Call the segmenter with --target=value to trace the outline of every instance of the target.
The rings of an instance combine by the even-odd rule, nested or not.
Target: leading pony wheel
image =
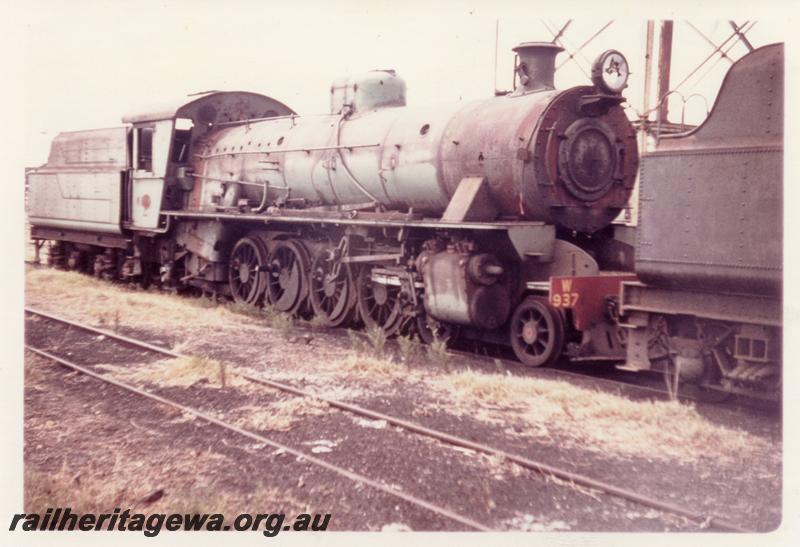
[[[513,314],[510,323],[510,342],[517,358],[526,366],[537,367],[552,364],[559,356],[563,347],[564,337],[564,324],[561,316],[543,297],[529,296],[518,305]]]

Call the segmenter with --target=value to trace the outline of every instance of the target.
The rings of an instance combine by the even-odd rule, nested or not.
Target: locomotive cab
[[[123,122],[132,124],[130,149],[131,159],[125,192],[126,206],[125,226],[132,229],[158,230],[162,209],[178,209],[184,207],[187,194],[195,187],[193,180],[197,175],[186,169],[196,144],[209,131],[217,126],[247,120],[295,114],[292,110],[276,100],[258,94],[243,92],[211,92],[202,94],[188,102],[184,98],[178,102],[152,108],[123,117]]]
[[[134,124],[131,134],[132,138],[131,156],[132,160],[125,187],[126,204],[124,222],[126,228],[153,229],[158,227],[169,153],[169,145],[172,135],[172,120],[159,120],[150,122]]]

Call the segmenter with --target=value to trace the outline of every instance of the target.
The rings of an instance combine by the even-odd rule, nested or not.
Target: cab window
[[[175,121],[173,143],[171,158],[172,162],[181,164],[186,162],[188,159],[193,123],[192,119],[182,118],[177,118]]]
[[[151,127],[142,127],[136,129],[136,141],[137,147],[135,168],[138,170],[148,171],[152,171],[153,136],[154,128]]]

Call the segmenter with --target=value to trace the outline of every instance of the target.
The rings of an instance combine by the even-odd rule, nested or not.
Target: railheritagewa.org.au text
[[[70,507],[64,508],[47,508],[45,513],[16,514],[12,517],[9,530],[34,531],[94,531],[138,531],[149,537],[157,536],[162,530],[173,531],[260,531],[265,537],[273,537],[282,531],[325,531],[330,523],[331,514],[300,514],[293,518],[281,513],[243,513],[238,515],[229,523],[223,514],[205,514],[155,513],[151,514],[133,513],[129,509],[123,510],[117,508],[111,513],[73,513]]]

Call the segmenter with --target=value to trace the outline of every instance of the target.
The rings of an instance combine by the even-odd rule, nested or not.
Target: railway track
[[[780,402],[770,399],[761,399],[715,391],[711,392],[690,384],[681,384],[677,394],[671,393],[666,387],[665,379],[663,373],[642,371],[636,372],[621,370],[610,363],[570,363],[565,358],[551,366],[534,368],[526,367],[514,359],[504,356],[501,348],[495,356],[473,351],[457,349],[448,349],[450,355],[467,359],[486,359],[490,362],[499,364],[516,375],[557,379],[564,379],[571,382],[591,383],[591,387],[633,399],[674,400],[712,406],[737,406],[770,413],[780,408]]]
[[[593,386],[604,391],[615,393],[637,399],[651,398],[656,399],[670,399],[670,394],[664,389],[640,385],[632,380],[628,381],[614,380],[603,376],[599,373],[586,371],[578,372],[564,368],[551,367],[529,368],[512,359],[500,356],[490,356],[459,349],[449,349],[448,354],[452,356],[467,359],[486,359],[505,368],[521,376],[549,377],[555,379],[577,380],[582,382],[591,381]],[[678,399],[697,400],[688,396],[679,394]]]
[[[610,367],[601,367],[603,372],[598,372],[598,368],[591,365],[565,365],[563,361],[553,366],[533,368],[526,367],[513,358],[506,357],[503,351],[481,343],[480,350],[475,351],[453,348],[446,350],[449,356],[473,360],[473,362],[482,361],[488,366],[500,365],[514,374],[522,376],[543,377],[574,380],[585,382],[590,381],[592,386],[607,392],[619,394],[634,399],[647,399],[668,400],[676,398],[682,401],[704,404],[719,404],[723,399],[708,398],[707,393],[692,389],[692,386],[682,385],[676,397],[665,387],[663,375],[655,373],[649,377],[644,373],[633,373],[615,370],[609,374]],[[728,404],[735,404],[765,410],[775,410],[776,401],[755,399],[742,396],[731,395],[723,400]],[[46,269],[50,266],[30,260],[25,260],[27,266],[38,269]],[[328,333],[334,336],[343,336],[341,329],[329,329]],[[297,324],[292,328],[299,329],[308,328],[301,324]]]
[[[700,527],[737,532],[750,532],[736,523],[721,517],[694,510],[655,498],[544,462],[508,452],[500,449],[354,404],[334,399],[284,383],[233,370],[232,373],[247,381],[297,396],[321,401],[336,409],[373,420],[381,420],[415,435],[423,436],[439,442],[495,457],[549,477],[554,477],[569,486],[584,487],[655,510],[689,519]],[[198,409],[178,402],[147,390],[94,371],[90,366],[82,365],[40,348],[26,345],[26,349],[43,357],[98,380],[193,415],[220,428],[299,457],[312,464],[334,472],[346,478],[407,502],[471,529],[485,531],[490,530],[486,526],[454,511],[403,492],[370,478],[277,442],[265,436],[245,429]],[[35,309],[25,308],[25,313],[99,336],[139,349],[172,358],[187,357],[170,349],[144,341],[87,325]]]

